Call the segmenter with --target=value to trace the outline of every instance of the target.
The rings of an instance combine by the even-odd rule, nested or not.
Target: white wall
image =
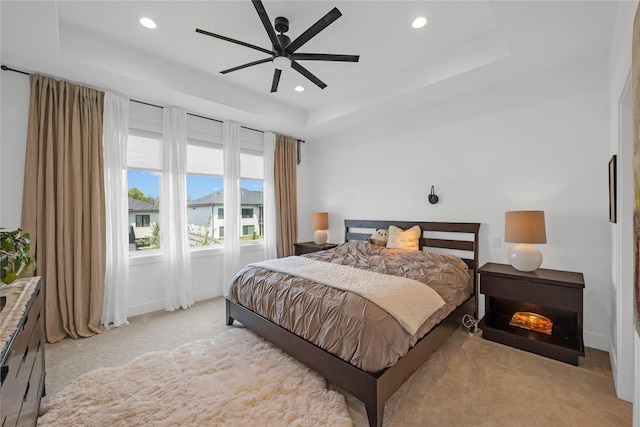
[[[607,163],[608,159],[607,58],[603,56],[548,72],[415,111],[409,115],[389,117],[367,127],[320,140],[307,141],[299,175],[305,188],[300,189],[300,240],[308,239],[313,235],[307,220],[314,209],[330,212],[329,242],[343,242],[343,219],[388,219],[480,222],[480,262],[506,262],[507,243],[498,248],[490,248],[489,237],[499,236],[503,242],[504,212],[508,210],[541,209],[545,211],[548,244],[539,246],[545,258],[542,267],[583,272],[586,280],[584,331],[586,345],[607,350],[610,336],[610,299],[611,277]],[[436,206],[427,203],[427,195],[433,184],[440,201]]]
[[[164,309],[162,281],[162,255],[130,258],[130,288],[127,315],[131,316]],[[199,249],[192,251],[191,256],[194,299],[198,301],[222,295],[223,283],[223,248]],[[241,265],[262,261],[264,257],[264,246],[260,244],[250,244],[241,246]]]
[[[23,186],[26,138],[27,132],[30,88],[28,76],[11,72],[1,71],[0,76],[0,122],[1,126],[0,139],[0,226],[9,230],[19,227],[21,223],[21,211]]]

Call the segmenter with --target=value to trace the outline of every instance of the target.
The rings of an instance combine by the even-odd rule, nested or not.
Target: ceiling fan
[[[276,17],[273,27],[261,0],[251,0],[273,45],[271,50],[196,28],[196,32],[202,34],[254,49],[270,55],[269,57],[221,71],[222,75],[228,73],[267,62],[274,62],[275,68],[271,89],[272,93],[277,91],[282,69],[291,67],[322,89],[328,86],[298,62],[304,60],[327,61],[358,62],[359,55],[322,54],[318,53],[298,53],[297,50],[332,23],[342,15],[338,9],[334,8],[294,40],[285,35],[289,28],[289,20],[284,17]]]

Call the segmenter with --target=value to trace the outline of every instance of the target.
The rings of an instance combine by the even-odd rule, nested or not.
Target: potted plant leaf
[[[0,228],[0,277],[1,285],[7,285],[13,283],[22,274],[27,271],[32,264],[35,268],[36,261],[34,256],[30,252],[30,243],[29,234],[24,232],[19,228],[10,232]]]

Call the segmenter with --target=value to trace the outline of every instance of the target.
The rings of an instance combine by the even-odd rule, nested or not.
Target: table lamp
[[[505,215],[505,242],[519,243],[508,250],[508,258],[511,265],[515,268],[520,271],[528,272],[536,270],[542,264],[543,256],[539,250],[530,244],[546,244],[546,233],[545,226],[544,211],[508,211]]]
[[[311,226],[314,231],[315,229],[313,242],[319,245],[326,243],[327,237],[326,229],[328,229],[328,212],[313,212],[311,220]]]

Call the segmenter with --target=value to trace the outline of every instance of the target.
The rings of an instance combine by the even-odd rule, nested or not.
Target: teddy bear
[[[376,229],[372,235],[368,238],[369,243],[380,246],[386,246],[388,239],[388,231],[385,229]]]

